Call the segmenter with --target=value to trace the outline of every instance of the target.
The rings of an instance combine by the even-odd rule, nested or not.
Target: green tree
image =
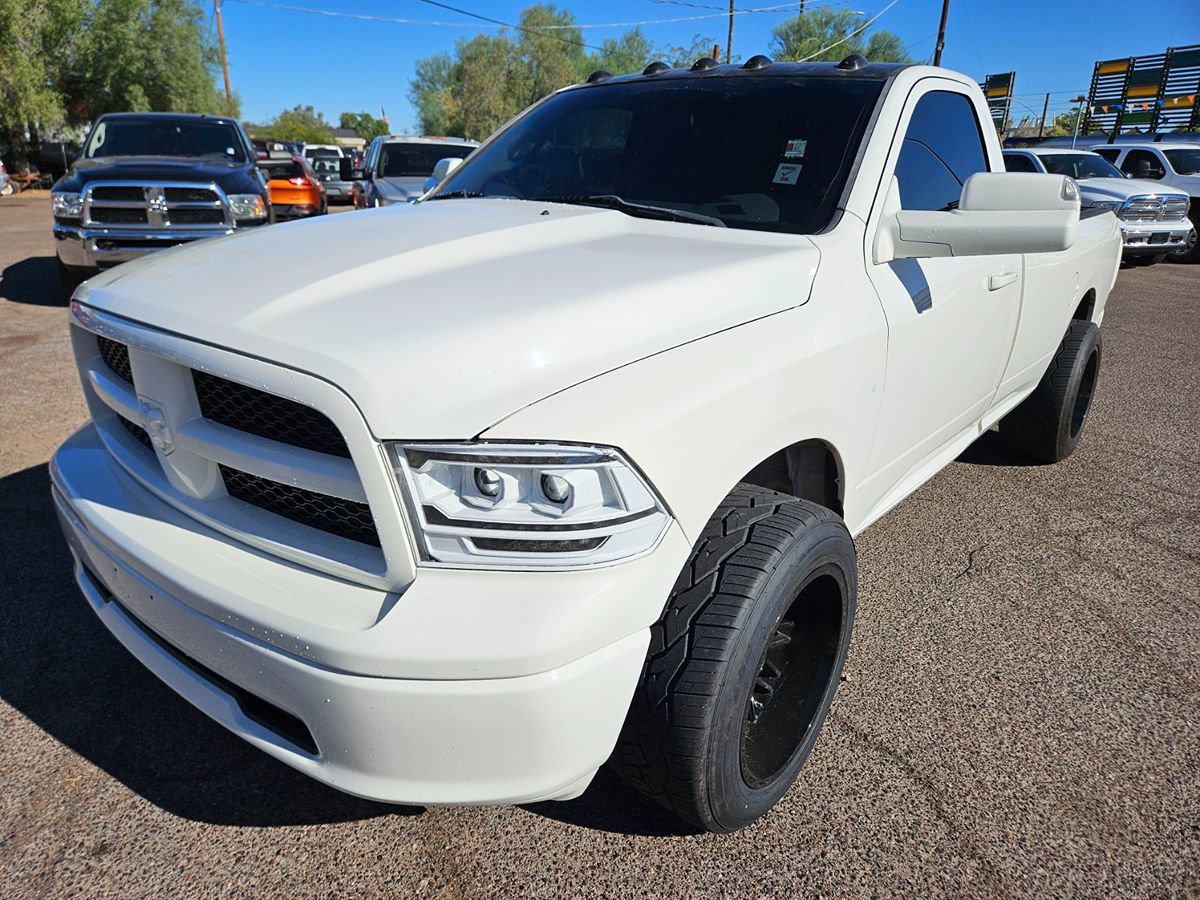
[[[618,38],[606,38],[601,43],[602,50],[594,55],[588,57],[586,68],[590,71],[603,70],[617,75],[639,72],[651,61],[655,58],[655,47],[639,28],[635,28],[626,32]]]
[[[88,120],[110,111],[172,111],[225,114],[226,99],[216,85],[217,53],[201,8],[189,0],[90,0],[71,63],[61,78],[71,119]]]
[[[851,54],[861,54],[874,62],[913,62],[899,37],[885,30],[858,31],[862,26],[862,17],[852,11],[825,6],[818,6],[780,24],[773,29],[769,47],[770,55],[779,60],[837,61]]]
[[[425,134],[448,135],[455,133],[454,119],[457,113],[457,104],[454,98],[454,89],[458,75],[455,59],[448,52],[439,54],[416,61],[414,77],[410,82],[409,98],[416,110],[421,129]]]
[[[375,117],[366,112],[342,112],[339,118],[339,128],[354,130],[358,136],[369,142],[375,137],[389,134],[390,130],[387,123],[383,120]]]
[[[670,45],[657,48],[653,55],[653,59],[659,59],[674,67],[689,67],[698,59],[711,56],[714,47],[718,42],[712,38],[697,34],[693,38],[690,45]],[[724,62],[724,52],[720,62]],[[734,60],[740,59],[736,54]]]
[[[330,144],[335,143],[331,125],[311,105],[305,106],[297,105],[291,109],[282,111],[268,124],[260,126],[254,126],[252,132],[254,137],[268,140],[291,141],[320,144]]]
[[[1071,136],[1075,130],[1078,112],[1078,107],[1073,107],[1068,111],[1055,115],[1048,124],[1044,132],[1045,137]]]
[[[26,135],[36,141],[40,131],[56,126],[65,119],[62,90],[57,81],[58,75],[67,64],[85,9],[86,0],[0,0],[0,153],[4,154],[15,171],[24,170],[28,163],[29,144]]]
[[[480,140],[494,132],[525,105],[520,98],[524,90],[514,84],[515,44],[506,36],[481,35],[459,43],[456,48],[458,59],[455,69],[455,79],[447,112],[449,132],[440,132],[426,127],[426,133],[445,133]]]

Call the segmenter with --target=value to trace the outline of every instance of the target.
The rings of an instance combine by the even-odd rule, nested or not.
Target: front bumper
[[[1141,222],[1131,223],[1119,219],[1125,255],[1157,254],[1185,247],[1192,224],[1188,219],[1184,219],[1161,222]]]
[[[199,524],[158,500],[119,468],[90,424],[68,440],[56,454],[51,467],[55,505],[76,562],[76,578],[97,615],[124,646],[174,690],[219,723],[284,763],[348,793],[384,801],[420,804],[512,803],[577,796],[612,750],[642,666],[653,622],[688,547],[675,525],[656,552],[638,561],[594,572],[532,573],[424,572],[399,596],[318,574],[246,547]],[[331,638],[329,621],[374,599],[375,621],[352,620]],[[266,625],[260,609],[289,599],[299,614]]]
[[[67,266],[96,269],[128,261],[156,251],[196,240],[233,233],[234,229],[223,225],[210,228],[166,229],[162,230],[67,226],[56,222],[53,227],[57,256]]]

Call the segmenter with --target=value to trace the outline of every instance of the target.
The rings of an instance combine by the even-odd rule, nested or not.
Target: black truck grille
[[[113,207],[92,207],[90,214],[91,221],[97,224],[133,224],[144,225],[148,223],[147,213],[144,209]]]
[[[365,544],[380,547],[380,541],[367,504],[316,493],[277,482],[221,465],[220,469],[228,493],[236,499],[302,524]]]
[[[171,211],[170,220],[173,225],[223,224],[226,218],[222,209],[188,208],[176,208]]]
[[[132,385],[133,381],[128,350],[126,345],[98,335],[97,340],[100,354],[106,364],[111,371]]]
[[[97,186],[92,189],[91,195],[94,200],[109,201],[138,202],[144,202],[144,189],[138,186],[111,185],[113,186]]]
[[[137,440],[148,449],[152,451],[154,450],[153,444],[148,432],[139,425],[119,415],[117,417],[124,428]]]
[[[259,436],[309,450],[350,458],[350,453],[340,432],[329,418],[312,407],[193,369],[193,378],[201,410],[205,418]]]

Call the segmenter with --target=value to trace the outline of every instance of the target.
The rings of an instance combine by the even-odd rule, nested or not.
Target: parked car
[[[15,186],[9,177],[5,166],[2,160],[0,160],[0,196],[8,196],[16,192]]]
[[[334,145],[321,145],[309,144],[304,147],[304,155],[316,173],[326,191],[328,199],[332,202],[347,203],[353,202],[353,182],[350,157],[341,147]]]
[[[397,135],[376,137],[369,146],[364,158],[363,179],[356,185],[355,205],[360,208],[376,207],[415,201],[424,193],[435,166],[443,158],[465,159],[478,146],[477,142],[451,137],[420,137]]]
[[[1176,261],[1192,263],[1200,262],[1200,246],[1197,242],[1195,229],[1200,228],[1200,145],[1193,143],[1173,143],[1164,141],[1160,143],[1133,144],[1127,143],[1093,147],[1093,150],[1130,177],[1178,190],[1188,195],[1191,202],[1189,215],[1193,228],[1185,245],[1169,252]]]
[[[1181,191],[1166,189],[1157,183],[1127,177],[1102,156],[1089,151],[1052,148],[1030,148],[1004,151],[1006,170],[1014,172],[1045,172],[1072,177],[1078,183],[1083,203],[1112,210],[1117,217],[1122,231],[1125,260],[1132,264],[1153,264],[1165,259],[1169,251],[1187,248],[1189,239],[1194,242],[1193,228],[1189,217],[1189,197]]]
[[[101,116],[94,124],[77,159],[52,188],[53,234],[62,277],[67,290],[101,269],[169,247],[267,224],[271,218],[266,182],[257,167],[256,155],[239,122],[230,118],[168,113],[121,113]]]
[[[260,166],[267,178],[271,206],[277,221],[309,217],[327,214],[327,199],[325,189],[306,159],[300,155],[260,160]]]
[[[1120,229],[1105,210],[1081,210],[1076,182],[1063,176],[1006,174],[987,105],[974,79],[941,68],[870,64],[857,55],[839,63],[652,64],[641,76],[603,76],[560,90],[512,121],[422,201],[379,211],[367,226],[341,217],[190,247],[79,288],[69,311],[73,345],[92,419],[54,454],[52,488],[83,594],[103,624],[161,679],[216,721],[288,765],[353,795],[412,804],[518,803],[575,798],[606,760],[648,795],[699,827],[726,832],[753,822],[785,794],[813,745],[840,683],[855,614],[857,568],[853,539],[995,425],[1010,448],[1043,463],[1065,459],[1080,443],[1101,365],[1100,321],[1120,264]]]

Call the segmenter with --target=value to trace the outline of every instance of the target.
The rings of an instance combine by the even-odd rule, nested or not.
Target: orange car
[[[267,175],[270,201],[276,221],[303,218],[325,214],[327,210],[326,192],[307,160],[299,155],[283,158],[260,160],[259,165]]]

